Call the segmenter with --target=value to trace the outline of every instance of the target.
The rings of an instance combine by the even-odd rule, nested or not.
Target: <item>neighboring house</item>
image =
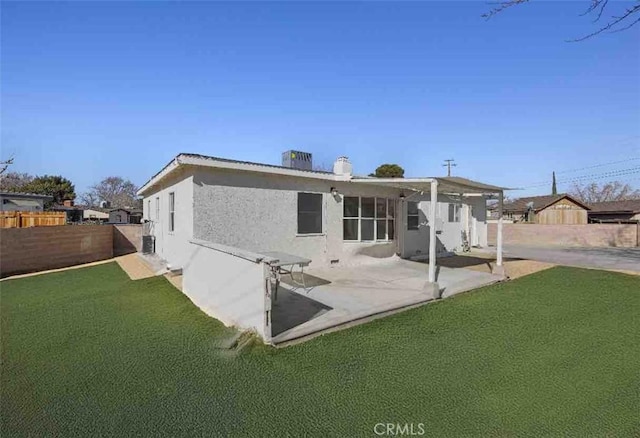
[[[430,253],[430,236],[435,236],[437,254],[445,254],[470,246],[487,246],[486,199],[491,194],[502,193],[503,188],[456,177],[421,178],[374,178],[353,176],[351,164],[346,157],[338,158],[332,172],[316,171],[182,153],[151,178],[137,193],[143,197],[144,220],[149,221],[148,231],[155,237],[155,252],[177,270],[187,264],[194,246],[189,241],[197,239],[251,251],[280,251],[311,259],[314,265],[348,264],[357,256],[389,257],[397,254],[403,258],[422,257]],[[430,193],[437,193],[436,220],[431,224]]]
[[[142,211],[138,209],[131,209],[117,208],[109,211],[108,219],[109,223],[120,224],[140,224],[142,217]]]
[[[589,218],[589,222],[605,222],[628,221],[640,221],[640,199],[635,200],[613,201],[593,203],[589,204],[590,210],[588,214]]]
[[[503,207],[503,218],[512,220],[518,222],[527,222],[541,224],[587,224],[589,207],[567,194],[559,194],[555,195],[550,195],[519,198],[512,202],[505,203]],[[495,214],[495,205],[492,209]]]
[[[44,210],[44,203],[53,199],[51,196],[35,194],[25,193],[0,192],[0,211],[38,211],[40,212]]]
[[[75,205],[73,200],[64,200],[62,205],[58,204],[55,204],[49,209],[53,211],[64,212],[66,216],[66,223],[79,223],[83,221],[83,208]]]
[[[103,209],[99,207],[84,207],[83,212],[83,221],[92,221],[107,222],[109,219],[109,209]]]

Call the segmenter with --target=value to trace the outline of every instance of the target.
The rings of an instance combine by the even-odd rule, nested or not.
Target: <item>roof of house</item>
[[[122,211],[123,211],[129,214],[142,214],[142,210],[137,208],[116,208],[114,209],[110,209],[109,212]]]
[[[636,199],[634,200],[610,201],[593,203],[589,204],[590,208],[593,213],[617,213],[621,212],[628,213],[640,213],[640,199]]]
[[[0,196],[6,197],[25,198],[38,199],[49,200],[53,199],[53,197],[48,195],[36,194],[31,193],[13,192],[0,191]]]
[[[550,206],[563,199],[567,199],[587,210],[591,209],[588,206],[567,194],[558,194],[554,195],[546,195],[520,198],[508,203],[504,203],[503,210],[509,211],[520,212],[520,211],[524,212],[528,210],[528,206],[532,205],[534,211],[540,211]]]
[[[83,210],[83,207],[79,206],[67,206],[59,204],[55,204],[49,209],[56,211],[70,211]]]
[[[80,205],[79,207],[85,210],[91,210],[104,213],[108,213],[111,209],[109,208],[105,208],[93,206],[84,206]]]
[[[247,161],[237,160],[204,155],[200,154],[188,153],[181,153],[177,156],[182,156],[216,161],[229,163],[242,164],[259,168],[263,168],[284,169],[291,170],[292,168],[286,166],[269,164]],[[333,172],[316,170],[294,169],[302,172],[313,173],[328,175],[333,175]]]
[[[403,178],[377,178],[347,175],[339,175],[332,172],[299,169],[282,166],[235,160],[189,153],[180,153],[142,186],[138,191],[137,195],[141,195],[181,166],[202,166],[222,169],[259,172],[270,174],[318,179],[332,181],[347,181],[376,184],[402,188],[423,190],[432,180],[438,180],[440,192],[448,190],[459,192],[463,191],[471,193],[496,192],[506,190],[506,188],[489,185],[458,177]]]

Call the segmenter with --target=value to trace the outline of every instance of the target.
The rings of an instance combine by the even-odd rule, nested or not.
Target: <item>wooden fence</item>
[[[0,213],[0,228],[22,228],[44,226],[51,226],[66,225],[66,212],[34,212],[4,211]]]

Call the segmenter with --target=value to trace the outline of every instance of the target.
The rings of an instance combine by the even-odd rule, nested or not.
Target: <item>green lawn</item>
[[[556,268],[504,284],[496,285],[281,350],[258,346],[234,358],[214,348],[215,341],[229,333],[219,322],[204,315],[162,277],[131,282],[115,262],[100,266],[0,282],[2,352],[1,394],[2,436],[35,435],[94,436],[98,435],[243,436],[372,436],[375,423],[423,423],[428,436],[558,436],[640,436],[640,277],[592,270]]]

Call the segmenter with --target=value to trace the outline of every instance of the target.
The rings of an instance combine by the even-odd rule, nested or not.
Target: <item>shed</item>
[[[504,210],[506,216],[516,221],[555,225],[564,224],[587,224],[589,207],[578,200],[567,194],[558,194],[556,195],[550,195],[527,197],[520,198],[510,203],[505,203]]]

